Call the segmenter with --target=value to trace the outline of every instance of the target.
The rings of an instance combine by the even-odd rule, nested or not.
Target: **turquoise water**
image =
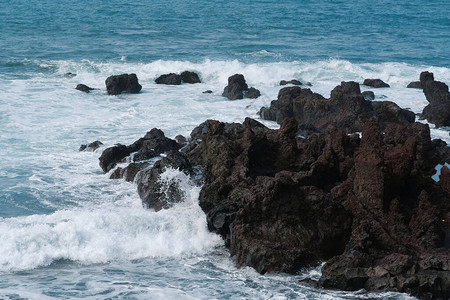
[[[207,231],[205,217],[198,205],[199,188],[177,171],[164,174],[183,183],[187,199],[170,210],[155,212],[143,209],[134,184],[108,178],[97,165],[102,149],[118,143],[130,144],[155,126],[172,138],[179,134],[188,135],[192,129],[207,118],[240,123],[248,116],[256,118],[260,107],[269,105],[278,93],[280,80],[298,79],[313,84],[312,90],[327,96],[334,87],[344,80],[362,81],[366,78],[381,78],[392,86],[388,89],[375,90],[376,100],[390,100],[419,114],[427,103],[422,91],[404,88],[409,82],[417,80],[421,71],[432,70],[437,80],[450,84],[450,3],[446,1],[359,1],[355,3],[340,1],[206,1],[146,1],[127,3],[120,1],[7,1],[0,1],[0,299],[355,299],[409,299],[408,295],[392,293],[340,292],[312,288],[300,282],[304,277],[320,278],[320,268],[306,270],[295,276],[280,274],[261,276],[249,268],[236,269],[219,237]],[[229,101],[220,96],[228,76],[242,72],[250,85],[259,88],[263,96],[255,100]],[[104,82],[109,75],[124,73],[136,73],[143,88],[141,94],[112,96],[106,94]],[[201,85],[157,86],[153,80],[163,73],[195,70],[202,79]],[[79,145],[101,139],[105,146],[95,152],[78,152]],[[448,128],[435,129],[431,124],[432,137],[450,141]],[[98,89],[88,95],[74,89],[79,82]],[[268,127],[278,128],[274,122],[264,122]],[[73,78],[63,77],[68,72],[78,74]],[[202,94],[206,90],[212,90],[213,94]]]
[[[450,3],[446,1],[393,1],[389,0],[371,1],[281,1],[183,1],[106,1],[95,0],[88,2],[63,0],[59,1],[16,0],[12,1],[1,1],[0,18],[2,22],[0,29],[1,63],[14,62],[26,59],[80,59],[113,60],[126,55],[130,60],[146,62],[161,59],[199,61],[205,59],[238,59],[245,62],[268,61],[321,60],[330,58],[338,58],[357,63],[366,62],[400,62],[450,67],[450,17]]]

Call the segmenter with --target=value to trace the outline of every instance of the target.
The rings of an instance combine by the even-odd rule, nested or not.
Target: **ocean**
[[[320,267],[302,270],[298,275],[277,274],[261,275],[250,268],[236,268],[221,239],[207,230],[205,215],[198,205],[199,188],[180,173],[165,174],[182,182],[187,199],[170,209],[157,212],[143,208],[134,183],[110,179],[99,169],[98,158],[104,149],[117,143],[130,144],[156,126],[172,138],[179,134],[188,136],[192,129],[207,119],[241,123],[247,117],[259,118],[257,112],[277,97],[280,80],[296,79],[313,84],[310,89],[328,97],[332,89],[342,81],[362,81],[366,78],[379,78],[390,84],[391,88],[377,89],[361,86],[362,90],[374,90],[377,100],[390,100],[419,114],[428,103],[421,90],[405,88],[409,82],[418,80],[421,71],[432,71],[436,80],[450,84],[450,2],[442,0],[381,1],[276,1],[272,0],[224,1],[187,0],[137,1],[0,0],[0,299],[414,299],[406,294],[390,292],[347,292],[318,289],[303,283],[302,278],[320,278]],[[228,77],[237,73],[243,74],[249,85],[258,88],[262,95],[258,99],[231,101],[221,96]],[[109,75],[136,73],[143,88],[140,94],[107,95],[104,81]],[[201,84],[174,86],[158,85],[153,82],[160,74],[196,71],[202,80]],[[430,123],[432,136],[450,143],[449,128],[436,128]],[[105,145],[93,152],[78,152],[80,145],[99,140]],[[74,89],[79,82],[98,89],[86,94]],[[271,128],[279,128],[275,122],[261,121]],[[63,76],[69,72],[77,75],[72,78]]]

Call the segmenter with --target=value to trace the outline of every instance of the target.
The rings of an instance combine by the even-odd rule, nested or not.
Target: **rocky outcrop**
[[[449,159],[447,147],[431,142],[428,126],[420,123],[404,124],[387,123],[384,131],[375,120],[367,120],[362,129],[362,139],[357,135],[348,135],[340,128],[331,128],[320,136],[312,135],[307,138],[297,138],[298,122],[292,118],[284,118],[279,130],[271,130],[254,120],[248,119],[242,124],[229,124],[209,120],[194,130],[192,136],[202,140],[186,150],[191,163],[205,167],[205,183],[200,194],[200,205],[207,214],[208,227],[223,236],[238,265],[252,266],[261,273],[281,271],[294,272],[303,267],[326,261],[320,282],[325,287],[353,290],[364,288],[369,290],[392,289],[424,297],[428,295],[441,299],[450,292],[448,278],[450,255],[445,238],[448,227],[445,222],[450,210],[449,194],[431,179],[436,163]]]
[[[363,83],[363,85],[370,86],[376,88],[380,88],[389,87],[391,86],[380,79],[365,79]]]
[[[374,118],[378,120],[383,128],[386,126],[386,122],[392,122],[400,124],[406,124],[414,122],[414,114],[406,110],[402,109],[392,102],[372,102],[365,99],[360,90],[359,84],[355,82],[342,82],[340,85],[334,88],[329,99],[325,98],[321,95],[313,92],[309,89],[304,89],[300,87],[287,87],[280,90],[278,96],[277,100],[272,101],[269,108],[263,107],[259,113],[263,119],[275,121],[280,124],[285,118],[294,118],[302,125],[308,124],[320,131],[326,130],[330,126],[340,128],[349,133],[361,131],[364,124],[369,120]]]
[[[243,99],[244,97],[249,98],[256,98],[260,96],[260,91],[254,88],[249,89],[244,77],[242,74],[236,74],[229,77],[228,80],[228,85],[224,89],[222,96],[226,97],[231,100]]]
[[[124,74],[111,76],[107,78],[105,82],[108,95],[117,95],[123,93],[139,93],[143,87],[138,83],[138,79],[135,73],[130,74]]]
[[[78,84],[75,89],[86,93],[90,93],[91,90],[94,90],[94,88],[92,88],[86,85],[82,84]]]
[[[424,93],[426,98],[429,103],[423,110],[421,117],[422,119],[426,119],[427,121],[436,125],[436,127],[450,126],[450,95],[448,86],[444,83],[439,81],[435,81],[432,73],[428,72],[422,72],[420,76],[420,82]]]
[[[155,81],[157,84],[176,85],[181,85],[183,81],[183,83],[195,84],[196,83],[201,83],[201,81],[197,73],[189,71],[185,71],[180,74],[171,73],[167,74],[164,74],[158,77]]]

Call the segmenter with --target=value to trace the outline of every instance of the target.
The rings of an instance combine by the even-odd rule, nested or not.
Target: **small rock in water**
[[[185,71],[181,73],[181,78],[184,83],[191,83],[189,84],[201,83],[201,81],[197,73],[189,71]]]
[[[63,77],[68,78],[72,78],[76,76],[78,74],[76,74],[69,72],[63,75],[65,76]]]
[[[422,89],[422,86],[420,81],[415,81],[410,83],[407,85],[407,89],[408,88]]]
[[[207,90],[202,93],[204,94],[210,94],[214,92],[211,90]]]
[[[299,81],[295,79],[293,79],[289,81],[283,80],[281,80],[279,84],[283,86],[284,85],[290,84],[297,85],[301,85],[303,84]]]
[[[390,87],[390,85],[384,82],[380,79],[365,79],[363,84],[367,86],[376,87],[374,88]]]
[[[128,93],[139,93],[143,87],[138,83],[138,79],[135,73],[131,73],[133,74],[128,74],[114,75],[107,78],[105,82],[108,94],[111,95],[117,95],[123,92]]]
[[[88,144],[84,144],[80,146],[79,151],[94,151],[99,148],[99,147],[104,144],[102,142],[98,140]]]
[[[82,84],[78,84],[75,89],[83,92],[88,93],[92,90],[94,90],[94,88],[92,88],[86,85]]]
[[[261,94],[259,90],[252,87],[250,88],[246,91],[244,95],[245,97],[246,98],[255,99],[262,95]]]
[[[164,74],[158,77],[155,81],[157,84],[174,85],[181,85],[182,79],[180,75],[174,73],[170,73],[168,74]]]

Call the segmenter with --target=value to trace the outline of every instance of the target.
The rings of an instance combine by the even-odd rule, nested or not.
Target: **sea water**
[[[179,134],[188,136],[191,130],[206,119],[240,123],[247,117],[258,118],[257,111],[275,99],[280,88],[279,81],[295,79],[312,84],[312,90],[328,97],[332,89],[342,81],[362,81],[366,78],[379,78],[390,84],[391,88],[376,89],[360,86],[376,93],[375,101],[390,100],[419,114],[427,103],[422,91],[405,87],[409,82],[418,80],[421,71],[432,71],[437,80],[450,84],[450,5],[448,1],[323,1],[179,1],[139,2],[109,1],[26,0],[8,1],[0,0],[0,175],[0,299],[354,299],[409,299],[408,295],[388,292],[380,293],[328,291],[311,287],[301,282],[305,277],[320,278],[320,268],[306,269],[296,275],[274,274],[261,276],[250,268],[236,268],[221,239],[207,230],[205,216],[198,204],[199,189],[180,173],[169,169],[164,175],[165,180],[179,180],[186,195],[185,201],[168,210],[157,212],[143,208],[134,183],[110,179],[99,169],[98,158],[104,149],[117,143],[130,144],[156,126],[172,138]],[[258,99],[231,101],[221,96],[228,77],[236,73],[243,73],[249,85],[258,88],[263,95]],[[135,72],[143,88],[140,94],[107,96],[104,81],[109,75]],[[156,85],[153,80],[163,73],[196,71],[202,80],[202,84],[174,86]],[[95,152],[78,152],[79,145],[99,140],[105,144]],[[432,137],[450,142],[448,128],[435,129],[430,123]],[[79,82],[97,89],[88,94],[73,89]],[[271,128],[279,128],[274,122],[259,120]],[[73,79],[63,76],[69,72],[77,75]]]

